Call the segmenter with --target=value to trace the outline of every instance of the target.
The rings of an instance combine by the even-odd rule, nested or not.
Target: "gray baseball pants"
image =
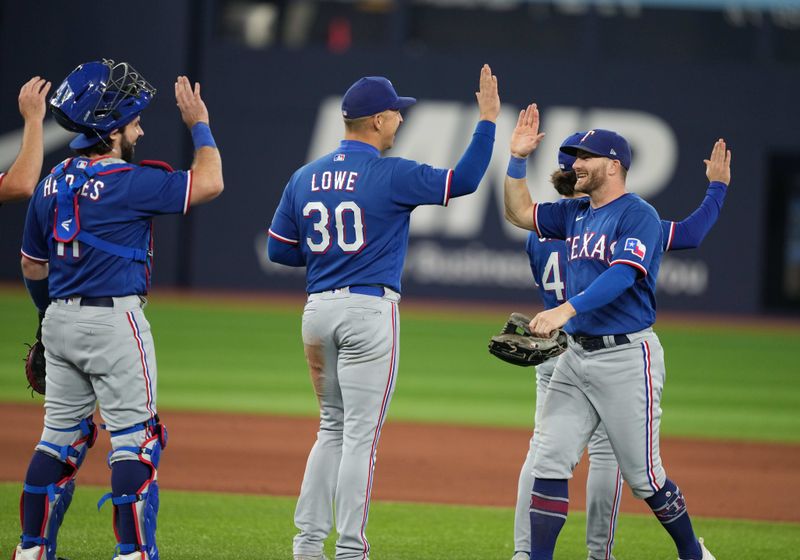
[[[302,334],[311,377],[320,405],[320,428],[309,456],[295,512],[295,524],[299,531],[293,540],[294,555],[318,556],[322,553],[324,542],[334,524],[334,511],[338,537],[335,560],[369,559],[370,546],[365,534],[379,438],[396,384],[399,349],[399,294],[388,290],[383,297],[355,294],[344,288],[310,295],[303,314]]]

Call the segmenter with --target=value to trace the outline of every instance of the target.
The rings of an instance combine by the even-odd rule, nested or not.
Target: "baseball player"
[[[569,347],[556,364],[541,414],[540,435],[533,467],[535,477],[531,505],[531,559],[550,559],[568,510],[568,481],[580,455],[599,423],[603,422],[623,476],[636,496],[645,500],[674,541],[681,560],[713,560],[713,556],[695,536],[681,491],[666,475],[659,452],[660,401],[665,372],[663,350],[651,326],[655,320],[655,283],[663,252],[662,227],[656,211],[639,197],[625,191],[625,178],[631,162],[628,141],[612,131],[597,129],[588,131],[578,140],[560,149],[576,158],[573,166],[577,179],[574,189],[589,196],[547,204],[532,204],[525,180],[525,159],[540,142],[538,109],[532,104],[521,113],[510,144],[512,155],[505,184],[506,218],[513,224],[536,232],[538,236],[565,240],[567,244],[567,302],[536,315],[529,326],[535,334],[548,333],[563,326],[569,334]],[[723,161],[730,161],[729,151]]]
[[[586,541],[590,560],[613,560],[613,549],[622,482],[620,472],[604,427],[601,422],[588,444],[590,465],[586,491],[587,513]],[[718,217],[725,197],[730,176],[729,161],[726,167],[724,142],[717,141],[707,162],[708,191],[699,208],[681,222],[662,220],[664,251],[698,247]],[[534,433],[519,477],[514,530],[515,553],[512,560],[528,560],[530,548],[530,494],[534,479],[532,470],[542,408],[549,383],[557,362],[555,357],[536,367],[537,388]],[[528,235],[526,246],[532,272],[545,309],[551,309],[566,301],[566,273],[567,251],[566,244],[562,240],[540,238],[532,232]],[[566,199],[582,195],[574,190],[576,175],[572,168],[575,157],[560,151],[558,157],[559,169],[553,172],[550,179],[556,191]],[[579,132],[565,139],[562,147],[579,141],[587,132]]]
[[[323,544],[333,525],[335,508],[337,533],[336,560],[369,558],[370,546],[365,536],[378,442],[395,387],[399,352],[399,321],[400,279],[408,242],[409,218],[413,208],[425,204],[447,205],[450,199],[475,192],[488,166],[492,152],[496,120],[500,106],[496,78],[487,64],[480,72],[480,86],[476,96],[481,115],[470,144],[454,169],[440,169],[400,158],[380,157],[382,152],[392,147],[397,129],[403,121],[401,110],[417,102],[414,98],[398,96],[390,81],[382,77],[364,77],[349,87],[341,102],[346,136],[337,149],[296,171],[287,185],[269,230],[268,255],[271,260],[291,266],[306,266],[308,300],[303,315],[302,335],[311,378],[320,406],[320,430],[308,460],[295,514],[295,523],[299,531],[293,542],[295,560],[323,559]]]
[[[78,154],[59,164],[38,186],[29,205],[22,245],[22,269],[31,297],[44,318],[41,326],[47,366],[44,428],[27,471],[21,502],[22,538],[15,554],[16,560],[56,560],[57,534],[71,500],[77,473],[98,432],[93,416],[97,403],[111,438],[111,492],[100,501],[110,499],[113,505],[113,527],[118,542],[114,557],[119,560],[157,560],[156,523],[159,502],[157,476],[160,455],[167,443],[167,433],[157,414],[157,373],[153,339],[143,308],[150,283],[153,244],[152,216],[187,212],[189,207],[214,199],[223,189],[221,159],[208,125],[209,117],[197,83],[193,88],[186,77],[178,76],[174,94],[184,122],[191,131],[196,154],[190,171],[174,171],[164,162],[132,163],[135,145],[143,134],[140,114],[155,96],[155,89],[129,63],[104,60],[80,64],[62,83],[50,101],[50,109],[61,126],[80,133],[69,145]]]
[[[6,173],[0,172],[0,203],[16,200],[22,200],[30,198],[39,179],[43,160],[43,119],[45,115],[45,104],[46,96],[50,89],[51,83],[36,75],[22,86],[19,96],[19,110],[24,120],[23,136],[20,151],[15,161]]]

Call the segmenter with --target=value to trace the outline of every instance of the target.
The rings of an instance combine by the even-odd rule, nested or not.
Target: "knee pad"
[[[73,427],[62,429],[45,426],[43,438],[36,446],[37,452],[46,454],[65,465],[65,471],[49,484],[39,486],[25,483],[23,487],[23,495],[20,506],[21,519],[24,519],[25,493],[45,496],[43,517],[39,534],[22,534],[21,539],[22,546],[39,545],[43,546],[47,560],[56,560],[57,535],[73,496],[75,485],[74,480],[89,448],[94,445],[97,435],[97,429],[90,416]]]
[[[132,456],[150,469],[149,479],[133,481],[138,487],[135,493],[116,495],[113,491],[103,496],[97,505],[99,510],[103,503],[110,499],[114,507],[113,521],[118,543],[116,548],[119,558],[139,552],[144,553],[147,560],[158,560],[159,556],[156,540],[157,517],[159,506],[159,490],[157,482],[157,471],[161,452],[167,445],[167,429],[155,418],[127,429],[111,432],[113,450],[109,455],[109,466],[113,469],[116,462],[132,460]],[[124,542],[119,530],[120,508],[128,508],[134,520],[135,542]],[[139,445],[123,445],[120,443],[130,443],[132,438]]]
[[[97,427],[94,423],[92,417],[83,420],[78,424],[69,428],[62,429],[45,426],[42,440],[37,444],[36,449],[55,457],[62,462],[72,467],[77,471],[80,467],[88,451],[95,443],[97,436]]]

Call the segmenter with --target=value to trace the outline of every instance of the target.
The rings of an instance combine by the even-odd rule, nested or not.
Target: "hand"
[[[530,330],[537,336],[542,337],[548,337],[552,336],[553,332],[562,327],[577,313],[568,301],[558,307],[541,312],[532,319],[529,326]]]
[[[525,158],[536,149],[545,135],[544,133],[539,133],[539,127],[540,119],[537,105],[534,103],[527,106],[527,108],[521,111],[515,128],[512,134],[510,144],[511,154],[516,157],[521,158]]]
[[[709,159],[704,160],[706,167],[706,175],[710,183],[714,181],[723,183],[727,186],[730,182],[731,176],[730,166],[731,158],[731,151],[726,149],[726,143],[721,137],[714,145]]]
[[[487,120],[495,123],[500,110],[500,100],[498,92],[497,77],[491,74],[491,70],[488,64],[484,64],[481,70],[479,85],[479,91],[475,94],[478,102],[480,114],[480,120]]]
[[[46,111],[46,97],[51,87],[51,83],[43,78],[35,76],[22,86],[18,100],[20,113],[25,120],[38,121],[43,121]]]
[[[182,119],[189,129],[199,122],[203,122],[209,125],[209,117],[207,108],[200,95],[200,83],[195,83],[193,91],[191,84],[186,76],[178,76],[175,85],[175,94],[178,108],[180,109]]]

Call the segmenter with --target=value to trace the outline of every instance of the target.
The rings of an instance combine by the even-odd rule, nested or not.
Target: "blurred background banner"
[[[182,218],[157,219],[154,287],[303,293],[303,271],[274,265],[265,260],[266,231],[289,175],[300,165],[335,148],[342,134],[340,95],[362,75],[388,75],[401,95],[416,96],[420,102],[409,110],[390,154],[445,167],[454,167],[469,140],[478,114],[474,98],[480,66],[488,62],[498,77],[503,104],[491,166],[476,194],[453,201],[448,209],[421,208],[414,212],[403,289],[405,296],[538,303],[524,249],[525,233],[508,226],[502,218],[502,184],[508,156],[508,141],[519,109],[533,101],[539,103],[546,138],[530,160],[529,182],[540,201],[556,199],[547,179],[556,166],[556,147],[570,132],[609,127],[629,138],[634,152],[628,187],[652,203],[664,219],[682,220],[701,203],[707,184],[703,162],[717,137],[725,138],[733,153],[733,179],[720,219],[700,249],[667,254],[657,283],[660,309],[742,313],[800,313],[800,120],[796,98],[800,87],[800,3],[785,0],[592,2],[447,1],[269,2],[175,0],[126,3],[116,1],[57,3],[0,3],[0,169],[6,169],[15,156],[22,127],[15,100],[21,84],[36,73],[57,83],[79,63],[104,57],[131,62],[160,91],[141,121],[146,134],[137,147],[137,159],[161,159],[183,169],[191,163],[192,144],[176,110],[172,85],[179,73],[201,82],[215,137],[222,151],[226,189],[221,199]],[[26,204],[9,204],[0,208],[0,282],[19,282],[19,249]],[[48,117],[45,168],[68,156],[69,137]]]

